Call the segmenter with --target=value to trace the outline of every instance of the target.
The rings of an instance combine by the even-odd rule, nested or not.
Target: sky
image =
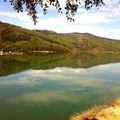
[[[38,16],[39,18],[37,23],[35,26],[30,16],[27,16],[26,12],[25,11],[22,13],[17,13],[10,4],[9,2],[3,2],[3,0],[0,0],[0,21],[9,23],[13,24],[29,29],[51,30],[55,31],[59,33],[68,33],[72,32],[89,33],[100,36],[115,39],[119,39],[120,41],[120,4],[119,0],[104,0],[105,4],[105,6],[100,7],[99,10],[97,8],[93,7],[90,11],[86,11],[82,5],[79,6],[76,16],[73,18],[75,18],[75,22],[71,22],[67,21],[65,14],[59,14],[55,8],[51,7],[49,9],[47,15],[43,15],[42,11],[39,8],[38,11]],[[64,8],[65,4],[66,3],[62,0],[60,0],[61,6],[62,7]],[[63,9],[63,13],[65,12]]]

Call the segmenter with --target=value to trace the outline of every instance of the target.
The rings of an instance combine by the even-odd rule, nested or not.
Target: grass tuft
[[[77,114],[71,116],[70,119],[71,120],[120,120],[120,98],[117,98],[117,99],[110,103],[106,105],[100,106],[96,106],[92,108],[91,109],[84,112],[80,114],[77,113]]]

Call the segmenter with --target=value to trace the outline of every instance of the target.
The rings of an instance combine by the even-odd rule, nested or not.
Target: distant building
[[[3,51],[0,51],[0,55],[3,55]]]

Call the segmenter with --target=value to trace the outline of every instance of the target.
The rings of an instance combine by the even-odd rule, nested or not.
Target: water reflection
[[[75,112],[79,112],[98,104],[102,104],[111,100],[119,96],[120,96],[120,63],[110,63],[113,62],[119,62],[120,58],[118,54],[112,56],[107,54],[108,55],[103,55],[104,57],[97,56],[90,60],[91,59],[85,61],[84,57],[79,56],[74,57],[70,55],[66,56],[58,56],[61,58],[57,60],[57,56],[49,58],[48,56],[41,56],[43,57],[33,56],[33,61],[32,58],[28,56],[28,59],[20,56],[12,56],[6,57],[8,56],[3,56],[1,60],[1,66],[2,70],[0,80],[0,107],[1,105],[0,112],[1,116],[0,117],[1,120],[6,120],[10,119],[17,120],[25,119],[34,120],[36,117],[36,120],[42,119],[43,120],[68,120],[69,116]],[[110,64],[99,65],[103,63],[108,63]]]
[[[13,75],[12,75],[5,77],[1,77],[0,80],[0,86],[10,86],[14,87],[15,86],[32,87],[33,92],[32,90],[24,94],[11,98],[10,97],[10,101],[14,103],[21,102],[29,102],[33,103],[36,102],[40,104],[46,103],[49,104],[49,102],[64,101],[74,103],[78,102],[82,99],[80,98],[87,97],[82,93],[94,95],[94,98],[96,94],[99,97],[104,94],[106,96],[110,91],[110,94],[118,94],[120,91],[119,84],[120,86],[120,78],[119,74],[120,68],[120,64],[108,64],[106,65],[102,65],[95,67],[85,69],[81,68],[72,68],[60,67],[52,69],[44,70],[30,70]],[[76,90],[78,94],[80,95],[76,94]],[[37,89],[37,91],[33,91]]]
[[[113,63],[120,62],[120,54],[118,53],[114,54],[96,53],[80,53],[78,54],[71,54],[49,55],[32,55],[14,56],[0,56],[0,76],[3,76],[19,72],[24,71],[30,69],[50,69],[58,67],[62,67],[77,68],[86,68],[102,64]]]

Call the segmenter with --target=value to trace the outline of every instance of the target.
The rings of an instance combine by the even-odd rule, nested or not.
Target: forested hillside
[[[69,52],[86,51],[101,52],[99,51],[106,52],[116,52],[120,51],[120,41],[116,40],[113,40],[96,36],[88,33],[76,33],[60,34],[53,31],[41,30],[30,30],[26,29],[13,25],[5,23],[0,22],[0,51],[4,51],[23,52],[30,53],[36,51],[51,51],[56,53],[61,52],[59,53],[65,52]]]

